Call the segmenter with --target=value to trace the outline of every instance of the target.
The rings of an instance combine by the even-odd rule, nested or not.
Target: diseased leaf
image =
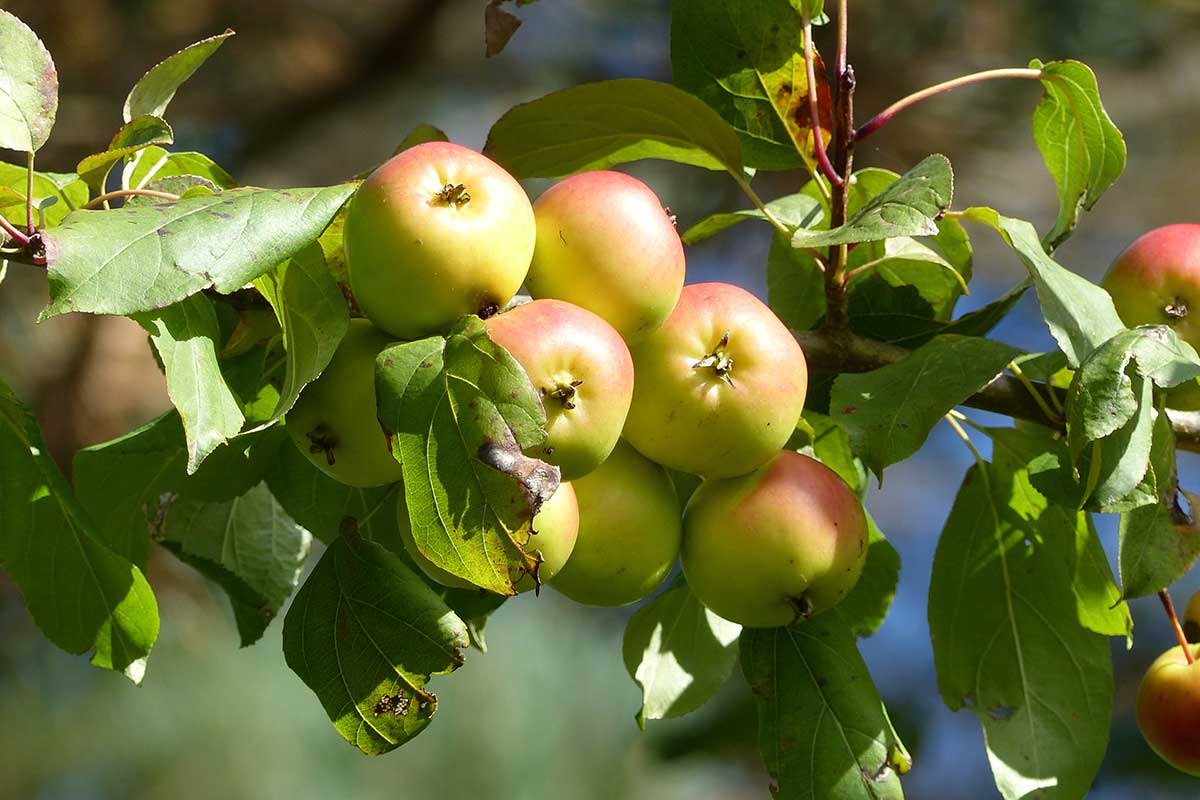
[[[333,187],[276,191],[250,188],[231,190],[208,196],[105,211],[81,211],[71,214],[60,226],[45,234],[51,299],[41,319],[72,311],[125,315],[162,308],[210,286],[225,294],[237,290],[312,243],[354,191],[354,185],[344,184]]]
[[[0,148],[29,152],[37,151],[47,140],[54,123],[58,106],[58,76],[51,56],[36,34],[12,13],[0,9]]]
[[[149,70],[135,85],[125,100],[123,112],[126,123],[140,115],[153,115],[161,117],[180,86],[235,32],[228,28],[223,33],[197,42],[172,55]]]
[[[664,719],[682,716],[704,705],[728,679],[737,660],[737,640],[742,626],[723,619],[704,607],[682,582],[652,599],[638,610],[628,622],[623,639],[623,657],[627,671],[642,690],[642,703],[635,718],[643,730],[647,720]]]
[[[1033,113],[1033,136],[1058,189],[1059,213],[1054,226],[1045,238],[1046,247],[1051,252],[1068,237],[1075,226],[1080,209],[1089,210],[1122,173],[1126,162],[1126,147],[1122,134],[1113,123],[1102,104],[1095,75],[1086,64],[1071,60],[1043,63],[1035,58],[1029,66],[1042,72],[1041,78],[1045,94]]]
[[[437,708],[437,698],[424,688],[432,675],[449,673],[461,666],[468,637],[462,622],[399,558],[378,545],[353,536],[342,536],[332,543],[301,588],[286,615],[283,630],[283,648],[288,665],[317,696],[339,734],[368,756],[388,752],[416,736],[428,725]]]
[[[157,600],[139,568],[104,545],[72,490],[48,454],[33,416],[0,380],[0,567],[17,585],[36,624],[53,643],[72,654],[92,650],[92,664],[122,672],[137,684],[142,681],[147,657],[159,633]]]
[[[490,130],[484,152],[517,178],[544,177],[556,178],[580,171],[603,168],[647,158],[664,159],[712,170],[726,170],[740,180],[743,167],[741,149],[736,133],[711,109],[689,93],[668,84],[641,79],[619,79],[575,86],[517,106],[506,113]]]
[[[484,16],[485,26],[485,56],[489,58],[498,55],[506,46],[522,23],[520,19],[501,7],[502,0],[491,0],[486,7]]]

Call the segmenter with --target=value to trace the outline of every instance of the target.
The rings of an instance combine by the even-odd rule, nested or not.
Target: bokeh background
[[[283,663],[278,621],[257,646],[240,651],[227,605],[219,593],[166,554],[157,553],[148,568],[163,612],[162,630],[143,688],[54,649],[38,635],[14,587],[0,574],[0,798],[282,798],[715,799],[765,798],[767,780],[754,748],[755,720],[740,674],[701,712],[638,732],[633,719],[639,695],[620,662],[620,639],[629,611],[576,607],[552,592],[511,602],[493,618],[487,655],[472,654],[462,671],[433,683],[443,703],[436,724],[411,744],[387,756],[368,760],[338,739],[315,699]],[[62,171],[104,146],[119,125],[123,96],[147,67],[184,45],[232,26],[239,33],[182,89],[170,110],[179,149],[201,149],[245,182],[280,187],[334,183],[380,162],[417,123],[435,123],[461,143],[479,148],[491,123],[510,105],[582,81],[634,76],[669,80],[667,0],[548,0],[517,10],[524,23],[505,53],[483,58],[483,0],[186,0],[21,0],[1,3],[36,29],[55,57],[63,87],[58,123],[38,166]],[[1061,262],[1095,280],[1121,248],[1150,226],[1200,219],[1195,180],[1200,162],[1200,7],[1187,0],[859,0],[852,5],[851,59],[857,69],[859,120],[914,88],[980,68],[1023,65],[1031,58],[1081,58],[1096,68],[1107,107],[1129,144],[1129,169],[1059,253]],[[979,728],[970,713],[951,714],[938,700],[924,602],[936,540],[970,455],[950,433],[937,428],[919,456],[890,470],[867,504],[904,559],[900,587],[888,622],[861,647],[916,765],[904,784],[909,797],[951,800],[995,797]],[[124,319],[74,317],[33,324],[46,295],[43,276],[16,266],[0,289],[0,371],[37,410],[53,453],[66,463],[74,449],[121,434],[166,407],[165,389],[138,328]],[[982,202],[1046,228],[1055,213],[1055,193],[1030,136],[1029,114],[1040,93],[1035,84],[1020,82],[965,89],[910,111],[860,147],[855,163],[904,170],[930,151],[945,152],[956,166],[957,207]],[[1195,798],[1200,784],[1162,765],[1140,739],[1130,711],[1144,667],[1172,640],[1154,598],[1134,602],[1136,646],[1113,642],[1117,688],[1110,751],[1090,798]],[[764,294],[768,229],[747,224],[689,252],[689,280],[724,279]],[[685,228],[711,211],[745,206],[733,185],[720,176],[671,165],[641,164],[629,168],[651,183]],[[992,300],[1020,278],[1016,258],[975,228],[976,276],[963,312]],[[1029,350],[1052,345],[1029,296],[997,334]],[[780,173],[759,179],[759,193],[771,197],[796,190],[804,176]],[[1185,455],[1182,481],[1196,489],[1200,465]],[[1100,520],[1107,547],[1115,553],[1115,520]],[[1181,604],[1200,582],[1189,576],[1175,590]]]

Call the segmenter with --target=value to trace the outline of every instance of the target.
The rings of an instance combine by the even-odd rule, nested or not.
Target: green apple
[[[1182,620],[1182,624],[1187,640],[1193,643],[1200,642],[1200,590],[1191,596],[1186,606]]]
[[[374,171],[357,190],[348,209],[344,229],[344,247],[352,290],[359,307],[376,325],[400,339],[414,339],[442,332],[461,316],[474,313],[486,317],[502,308],[517,292],[525,278],[533,254],[535,226],[531,205],[521,185],[498,165],[474,150],[447,142],[430,142],[402,151]]]
[[[1136,701],[1136,715],[1139,728],[1150,747],[1162,758],[1177,769],[1194,776],[1200,776],[1200,662],[1189,663],[1181,647],[1175,644],[1153,662],[1139,685]],[[1200,645],[1190,645],[1194,657],[1200,657]]]
[[[527,553],[537,553],[540,559],[537,583],[528,573],[515,582],[515,587],[520,594],[533,589],[540,583],[545,583],[556,576],[570,557],[575,545],[579,526],[579,512],[574,488],[570,482],[561,482],[552,497],[542,505],[532,522],[531,531],[520,543]],[[473,584],[440,568],[421,552],[414,538],[406,504],[402,500],[398,505],[398,529],[406,549],[415,564],[433,580],[447,586],[459,588],[475,588]]]
[[[642,456],[621,440],[606,461],[588,475],[574,482],[579,508],[579,535],[571,558],[551,583],[553,587],[577,602],[600,606],[621,606],[640,600],[658,587],[670,572],[678,556],[681,532],[680,508],[670,478],[663,468]]]
[[[364,319],[353,319],[329,364],[317,380],[307,385],[285,419],[287,431],[295,444],[317,467],[343,484],[359,487],[377,486],[398,481],[402,477],[400,464],[391,454],[387,437],[379,423],[375,387],[375,358],[381,350],[393,343],[393,339]]]
[[[767,306],[744,289],[725,283],[701,283],[685,287],[674,310],[661,327],[631,346],[635,370],[634,393],[623,436],[645,456],[672,469],[709,477],[729,477],[749,473],[775,455],[786,444],[803,410],[807,387],[807,367],[803,352],[788,329]]]
[[[854,492],[836,473],[813,458],[790,451],[781,451],[775,458],[749,475],[734,478],[706,480],[694,493],[685,511],[681,559],[686,580],[696,597],[715,614],[748,627],[785,626],[833,607],[856,585],[865,563],[869,532],[866,515]]]
[[[574,480],[592,471],[608,457],[620,437],[632,396],[634,380],[633,361],[620,335],[602,318],[578,306],[558,300],[536,300],[486,320],[487,333],[521,364],[533,385],[540,391],[547,418],[547,439],[532,455],[560,467],[563,480]]]
[[[1112,296],[1115,307],[1123,322],[1130,327],[1146,324],[1168,325],[1193,348],[1200,348],[1200,224],[1174,224],[1153,229],[1137,239],[1114,261],[1102,283]],[[1200,382],[1191,380],[1166,392],[1167,402],[1171,407],[1187,410],[1200,410]]]
[[[552,186],[535,201],[536,245],[526,285],[533,297],[565,300],[588,309],[605,319],[629,342],[657,328],[674,307],[684,282],[685,260],[682,244],[673,222],[652,190],[636,178],[615,171],[592,171],[571,176]]]

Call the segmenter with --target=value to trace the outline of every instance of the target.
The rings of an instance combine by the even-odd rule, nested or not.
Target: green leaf
[[[34,32],[10,12],[0,10],[0,148],[29,152],[37,151],[47,140],[54,123],[58,105],[58,79],[54,63],[48,51]]]
[[[462,621],[397,557],[378,545],[349,535],[334,540],[302,587],[284,618],[283,650],[288,664],[319,698],[338,733],[368,756],[385,753],[410,740],[426,727],[437,709],[437,698],[424,688],[432,675],[449,673],[461,666],[468,637]]]
[[[1033,279],[1043,316],[1052,335],[1073,367],[1078,367],[1093,350],[1125,329],[1117,314],[1111,298],[1105,290],[1058,264],[1045,253],[1033,226],[1025,221],[1002,216],[990,208],[974,207],[962,212],[961,217],[992,227],[1016,251]]]
[[[623,640],[623,659],[629,675],[642,688],[642,701],[635,719],[643,730],[647,720],[666,719],[682,716],[703,706],[728,679],[737,660],[737,642],[741,626],[713,614],[698,601],[684,582],[656,596],[637,611],[628,621]]]
[[[486,626],[491,616],[509,598],[481,589],[469,589],[446,587],[426,576],[417,568],[413,572],[423,579],[429,586],[464,623],[469,637],[470,644],[481,652],[486,653],[488,648],[485,637]]]
[[[349,315],[345,298],[329,270],[321,247],[314,242],[290,259],[255,281],[255,285],[272,306],[283,333],[283,345],[286,355],[286,372],[278,403],[270,417],[261,427],[270,426],[291,409],[304,386],[318,377],[327,366],[349,326]]]
[[[208,503],[181,496],[169,497],[160,508],[162,519],[156,530],[158,541],[182,556],[202,572],[221,582],[227,581],[226,573],[242,585],[231,593],[243,646],[256,642],[297,585],[311,542],[311,535],[287,516],[263,482],[242,496],[223,503]],[[208,568],[211,564],[221,569],[215,574]]]
[[[901,236],[935,235],[938,231],[936,220],[951,205],[953,192],[953,175],[950,163],[943,155],[930,155],[869,201],[842,226],[826,231],[797,230],[790,241],[795,248],[813,248],[880,240]]]
[[[240,402],[223,378],[217,356],[220,331],[213,302],[203,295],[197,294],[154,313],[137,315],[136,320],[148,332],[166,373],[168,395],[182,418],[188,442],[187,472],[191,475],[212,451],[239,433],[245,420]]]
[[[810,432],[809,439],[797,450],[816,458],[833,470],[862,498],[866,489],[866,472],[860,460],[854,456],[850,435],[831,418],[810,409],[805,409],[801,420],[808,428]]]
[[[491,129],[483,152],[499,163],[516,178],[544,177],[557,178],[576,172],[602,168],[647,158],[664,159],[712,170],[725,170],[742,180],[742,151],[736,133],[711,109],[689,93],[668,84],[642,79],[621,79],[578,85],[511,108]]]
[[[147,184],[144,189],[173,194],[181,198],[188,197],[207,196],[215,193],[220,189],[212,181],[205,177],[194,175],[174,175],[160,178]],[[161,199],[144,195],[136,195],[124,199],[124,205],[143,205],[148,206],[161,201]]]
[[[235,32],[228,29],[221,34],[199,41],[175,53],[149,70],[135,85],[126,98],[123,111],[125,121],[147,114],[161,117],[180,86]]]
[[[125,315],[167,306],[212,285],[221,293],[231,293],[293,256],[316,238],[354,191],[354,185],[344,184],[333,187],[277,191],[249,188],[231,190],[208,196],[105,211],[81,211],[71,214],[59,227],[45,234],[52,301],[42,313],[41,319],[72,311]]]
[[[759,748],[772,782],[773,795],[790,800],[900,800],[903,796],[898,775],[908,772],[912,761],[896,733],[856,645],[855,637],[836,608],[792,627],[744,630],[740,642],[742,671],[751,688],[758,712]]]
[[[834,384],[830,405],[832,417],[849,432],[855,452],[877,476],[881,476],[884,468],[914,454],[924,442],[929,432],[946,413],[991,382],[1020,351],[1007,345],[985,338],[946,335],[937,337],[899,362],[865,373],[840,375]]]
[[[445,339],[435,337],[393,346],[378,355],[376,380],[380,421],[393,436],[393,450],[403,466],[405,496],[414,538],[420,551],[438,567],[498,594],[514,595],[513,578],[535,567],[530,556],[523,552],[516,539],[528,526],[537,507],[557,489],[559,470],[522,453],[544,441],[545,416],[538,394],[517,362],[503,349],[490,341],[479,318],[465,316]]]
[[[718,0],[676,0],[671,5],[671,47],[672,81],[712,107],[737,131],[749,166],[761,169],[790,169],[814,160],[813,139],[803,47],[803,29],[800,11],[786,0],[744,0],[734,6]],[[832,101],[823,63],[815,68],[820,126],[827,141],[832,125]]]
[[[771,307],[788,327],[798,330],[812,329],[824,316],[826,307],[824,291],[824,275],[821,266],[809,252],[792,247],[788,238],[774,231],[768,253],[767,264],[768,300]]]
[[[394,155],[421,144],[432,142],[446,142],[450,139],[441,129],[429,124],[422,123],[414,127],[401,142],[394,151]]]
[[[67,174],[35,172],[33,194],[35,208],[35,220],[41,223],[36,210],[42,209],[45,227],[57,225],[72,211],[88,202],[89,193],[87,185],[74,173]],[[27,168],[0,162],[0,214],[14,225],[23,226],[26,222]]]
[[[125,166],[122,178],[122,188],[149,188],[152,183],[168,177],[183,175],[192,175],[207,179],[220,189],[230,189],[238,186],[231,175],[205,155],[195,152],[169,152],[158,146],[149,146],[132,155]]]
[[[940,692],[949,709],[971,708],[981,723],[997,788],[1004,798],[1078,799],[1086,794],[1101,763],[1107,743],[1112,705],[1112,667],[1108,641],[1080,622],[1076,582],[1078,539],[1093,535],[1084,513],[1049,504],[1030,484],[1024,460],[1005,447],[995,447],[993,464],[982,463],[968,470],[940,539],[934,559],[928,603],[930,628]]]
[[[81,653],[93,649],[92,664],[124,672],[136,684],[141,682],[147,657],[158,635],[159,621],[156,599],[141,570],[103,545],[72,490],[48,454],[32,414],[15,397],[7,385],[0,381],[0,565],[21,591],[35,623],[52,642],[68,652]]]
[[[1046,248],[1051,252],[1069,236],[1076,223],[1080,209],[1089,210],[1122,173],[1126,162],[1126,146],[1122,134],[1113,123],[1102,104],[1095,75],[1085,63],[1069,60],[1044,63],[1034,58],[1029,67],[1041,70],[1041,79],[1045,92],[1033,115],[1033,136],[1058,189],[1059,211],[1055,224],[1046,237]]]
[[[817,223],[824,215],[823,207],[819,201],[805,194],[794,194],[778,198],[765,204],[768,211],[780,222],[789,228],[808,227]],[[687,245],[698,244],[747,219],[767,220],[767,215],[756,208],[729,212],[712,214],[694,225],[682,234],[681,239]]]
[[[86,157],[78,163],[76,170],[92,190],[98,194],[104,192],[109,173],[116,163],[135,153],[150,146],[170,144],[174,141],[172,128],[162,119],[155,116],[140,116],[126,123],[114,136],[106,150]]]
[[[883,623],[896,593],[901,565],[900,555],[884,537],[872,517],[868,513],[869,535],[868,552],[862,575],[853,589],[836,607],[838,614],[856,636],[860,638],[869,636],[876,632]]]

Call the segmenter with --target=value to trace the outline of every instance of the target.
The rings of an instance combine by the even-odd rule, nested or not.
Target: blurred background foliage
[[[739,676],[703,711],[638,732],[633,720],[638,694],[622,667],[619,640],[629,612],[577,607],[550,592],[509,602],[489,627],[487,655],[471,654],[461,672],[433,683],[443,703],[436,724],[403,750],[368,760],[338,740],[315,699],[282,662],[277,621],[257,646],[240,651],[225,599],[169,556],[158,552],[148,570],[164,613],[162,633],[142,689],[54,649],[37,634],[11,582],[0,582],[0,798],[437,798],[541,799],[766,797],[766,778],[754,749],[755,720]],[[505,53],[483,58],[483,0],[254,0],[20,0],[0,3],[35,28],[56,58],[62,89],[58,123],[38,166],[69,171],[80,158],[103,148],[118,126],[124,94],[147,67],[181,47],[232,26],[238,33],[182,90],[171,108],[178,148],[208,152],[244,183],[274,186],[320,185],[342,180],[383,160],[414,125],[432,122],[462,144],[481,147],[488,127],[508,106],[575,83],[617,77],[669,79],[668,0],[547,0],[515,11],[525,21]],[[1061,262],[1095,280],[1124,246],[1153,225],[1200,220],[1193,177],[1200,173],[1200,6],[1190,0],[859,0],[853,3],[851,59],[857,70],[859,120],[913,89],[972,70],[1066,57],[1083,59],[1097,71],[1106,105],[1129,142],[1129,169],[1059,253]],[[882,631],[862,643],[865,657],[915,760],[906,796],[950,800],[995,797],[975,718],[947,711],[938,698],[925,614],[929,569],[938,534],[970,456],[950,433],[937,429],[921,455],[890,470],[867,504],[905,560],[896,604]],[[44,277],[16,266],[0,290],[0,370],[40,415],[50,447],[63,463],[79,447],[112,438],[166,408],[165,389],[138,328],[126,319],[68,316],[33,324],[46,295]],[[1047,228],[1055,213],[1055,195],[1028,130],[1037,87],[1017,81],[963,90],[907,112],[860,147],[855,165],[905,170],[928,152],[944,152],[956,167],[956,206],[987,204]],[[1117,687],[1111,748],[1091,798],[1194,798],[1197,784],[1158,762],[1139,737],[1130,712],[1140,673],[1171,640],[1156,599],[1134,603],[1137,644],[1131,652],[1114,641]],[[729,279],[765,295],[766,230],[746,225],[689,251],[689,280]],[[630,168],[651,183],[685,228],[713,210],[745,205],[724,177],[672,165],[642,164]],[[984,232],[976,230],[976,278],[961,311],[984,305],[1018,280],[1020,265]],[[1028,296],[996,335],[1031,350],[1052,344]],[[763,175],[756,184],[765,197],[795,191],[802,174]],[[1197,489],[1200,464],[1184,455],[1183,485]],[[1200,582],[1189,576],[1174,592],[1181,604]],[[1106,544],[1115,552],[1114,520],[1101,520]],[[818,45],[829,51],[829,30],[818,33]]]

